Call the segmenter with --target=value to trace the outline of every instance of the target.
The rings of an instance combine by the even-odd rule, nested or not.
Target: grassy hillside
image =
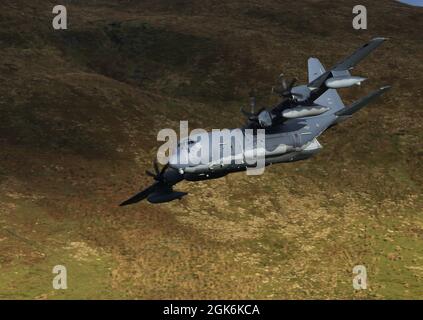
[[[59,1],[4,1],[0,3],[0,210],[0,298],[68,299],[73,298],[180,298],[267,298],[419,298],[423,289],[423,99],[421,86],[423,71],[422,10],[389,0],[361,2],[368,7],[369,30],[357,31],[352,28],[351,1],[265,1],[164,0],[138,1],[62,1],[68,8],[69,30],[53,31],[51,8]],[[349,103],[380,85],[392,84],[392,91],[348,121],[328,131],[319,139],[325,148],[316,158],[301,162],[271,167],[260,177],[247,177],[243,172],[210,182],[181,183],[178,189],[191,193],[182,201],[159,205],[145,203],[119,209],[116,204],[152,182],[143,173],[150,165],[160,144],[156,139],[157,132],[165,127],[178,128],[180,120],[190,120],[190,127],[219,128],[239,126],[244,120],[238,108],[248,103],[248,90],[256,87],[260,106],[278,101],[269,92],[279,72],[306,82],[306,61],[309,56],[318,57],[328,68],[375,35],[391,38],[353,71],[370,79],[361,87],[340,91],[345,101]],[[369,290],[355,292],[352,287],[352,268],[359,263],[367,266]],[[60,263],[68,267],[68,290],[52,290],[52,267]]]

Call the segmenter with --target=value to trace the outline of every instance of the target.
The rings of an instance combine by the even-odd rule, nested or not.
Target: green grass
[[[418,22],[409,18],[416,10],[390,1],[388,6],[364,1],[372,15],[372,30],[358,33],[351,28],[351,5],[347,0],[336,3],[309,1],[293,4],[265,1],[259,5],[234,0],[216,5],[215,1],[186,2],[182,5],[167,1],[119,4],[107,1],[85,4],[69,4],[72,20],[70,30],[58,33],[50,31],[51,17],[42,0],[34,0],[30,8],[24,0],[18,0],[13,7],[0,4],[2,25],[0,49],[0,119],[0,297],[11,299],[138,298],[235,299],[252,298],[419,299],[422,291],[422,195],[423,171],[421,159],[422,115],[420,89],[422,66],[418,53],[422,51]],[[156,133],[164,127],[178,128],[179,120],[190,120],[190,127],[222,128],[239,126],[245,120],[238,109],[248,104],[248,92],[256,87],[259,106],[275,103],[277,98],[268,94],[278,74],[306,79],[306,58],[317,56],[329,67],[375,34],[392,38],[353,71],[373,79],[367,86],[340,92],[347,102],[353,101],[378,84],[393,84],[393,90],[348,121],[318,137],[324,148],[320,154],[307,161],[268,167],[262,177],[248,177],[242,172],[219,180],[180,184],[176,189],[190,192],[182,201],[155,206],[146,203],[118,209],[117,204],[152,181],[142,173],[149,168],[158,145]],[[352,267],[363,263],[368,269],[369,290],[357,292],[352,289]],[[68,291],[52,290],[52,267],[61,263],[68,267]],[[330,8],[331,12],[325,21],[316,24],[316,15]],[[38,19],[27,19],[34,11],[43,12]],[[405,77],[398,77],[395,70],[401,70]]]
[[[117,290],[112,285],[112,271],[115,266],[110,254],[99,250],[94,250],[90,248],[80,234],[80,223],[66,218],[53,217],[42,208],[27,200],[14,200],[15,208],[9,212],[3,211],[0,231],[3,249],[1,256],[0,279],[0,298],[5,299],[81,299],[96,298],[111,299],[123,297],[124,293]],[[57,275],[52,273],[54,265],[64,265],[67,270],[67,280],[68,290],[55,290],[52,285],[53,278]],[[3,199],[2,203],[10,203],[10,199]]]

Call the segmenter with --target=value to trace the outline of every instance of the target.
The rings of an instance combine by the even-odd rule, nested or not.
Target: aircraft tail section
[[[326,70],[325,69],[319,60],[316,58],[311,57],[311,58],[308,59],[308,82],[310,83],[314,80],[321,76],[321,75],[325,73]]]
[[[322,101],[325,103],[333,104],[329,99],[334,97],[339,101],[337,92],[333,91],[326,95],[326,97],[322,97],[325,93],[331,89],[336,89],[350,87],[354,85],[358,85],[366,79],[362,77],[355,76],[351,76],[350,70],[386,40],[386,38],[379,37],[373,39],[358,49],[352,54],[337,64],[331,69],[326,71],[318,60],[314,58],[310,58],[308,63],[309,71],[309,83],[307,86],[311,91],[309,99],[318,103],[321,104],[317,99],[329,101]],[[337,112],[340,110],[335,110],[333,111]]]

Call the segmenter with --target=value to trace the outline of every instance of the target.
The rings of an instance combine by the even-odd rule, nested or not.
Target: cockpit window
[[[189,141],[183,141],[178,143],[177,145],[178,147],[185,146],[190,146],[196,143],[196,142],[192,140],[187,140]]]

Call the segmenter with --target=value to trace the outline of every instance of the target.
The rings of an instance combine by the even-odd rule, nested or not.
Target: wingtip
[[[383,37],[376,37],[371,40],[376,41],[385,41],[389,40],[389,38]]]
[[[392,86],[391,85],[387,85],[380,88],[381,91],[386,91],[390,89],[391,89]]]

